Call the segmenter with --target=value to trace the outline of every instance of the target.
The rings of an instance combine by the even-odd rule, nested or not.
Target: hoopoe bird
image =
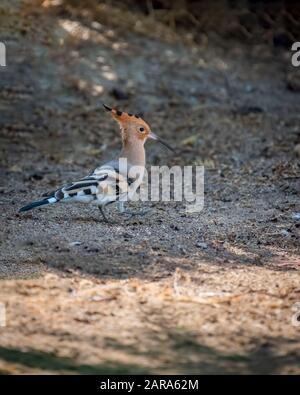
[[[103,104],[104,107],[119,124],[121,130],[122,144],[122,149],[118,157],[98,167],[91,173],[87,176],[79,180],[63,186],[49,194],[43,195],[43,199],[31,203],[21,208],[18,212],[24,212],[41,206],[67,202],[74,202],[89,203],[98,206],[105,222],[109,222],[105,212],[105,207],[110,203],[118,202],[119,212],[134,215],[138,213],[132,213],[125,209],[124,204],[126,201],[130,201],[141,184],[143,180],[146,160],[144,144],[148,138],[156,140],[171,150],[174,151],[169,145],[152,132],[149,125],[139,116],[113,109]]]

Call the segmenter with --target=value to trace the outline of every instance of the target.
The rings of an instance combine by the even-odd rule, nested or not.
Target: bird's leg
[[[149,207],[148,209],[141,210],[134,212],[130,210],[126,209],[125,209],[123,201],[119,201],[118,204],[118,208],[120,213],[123,214],[129,215],[131,217],[136,216],[138,215],[143,216],[150,211]]]
[[[124,213],[125,209],[124,205],[124,201],[119,201],[118,204],[118,209],[120,213]]]
[[[101,206],[99,205],[98,207],[102,215],[104,220],[106,223],[110,223],[110,222],[106,216],[104,207],[106,206]]]

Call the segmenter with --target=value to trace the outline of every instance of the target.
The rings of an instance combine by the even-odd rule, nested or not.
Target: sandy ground
[[[1,34],[8,46],[8,67],[0,69],[1,225],[0,302],[6,306],[7,326],[0,328],[0,373],[300,373],[300,326],[292,325],[298,314],[292,307],[300,300],[299,275],[299,206],[300,176],[296,145],[300,142],[299,93],[288,88],[290,53],[265,46],[245,46],[213,37],[195,45],[184,36],[170,39],[165,31],[160,39],[125,29],[110,21],[105,10],[94,20],[89,12],[57,7],[33,7],[20,15],[19,2],[14,0],[1,14]],[[101,101],[135,113],[142,113],[154,131],[178,148],[175,156],[153,142],[146,143],[148,165],[205,165],[205,205],[202,213],[186,214],[183,203],[149,203],[152,212],[141,218],[126,219],[111,208],[110,213],[116,224],[104,224],[97,209],[79,205],[49,207],[22,214],[17,213],[19,207],[61,184],[85,175],[100,163],[116,155],[121,146],[118,128],[101,108]]]

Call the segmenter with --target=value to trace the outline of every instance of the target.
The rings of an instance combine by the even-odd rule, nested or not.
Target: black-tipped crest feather
[[[103,103],[103,107],[108,111],[112,111],[112,108],[111,108]]]

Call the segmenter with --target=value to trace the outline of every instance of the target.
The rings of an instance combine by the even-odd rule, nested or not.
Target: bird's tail
[[[19,212],[23,212],[28,211],[37,207],[50,204],[56,203],[59,200],[54,197],[49,197],[51,198],[47,198],[37,201],[33,202],[21,208],[20,208]]]

